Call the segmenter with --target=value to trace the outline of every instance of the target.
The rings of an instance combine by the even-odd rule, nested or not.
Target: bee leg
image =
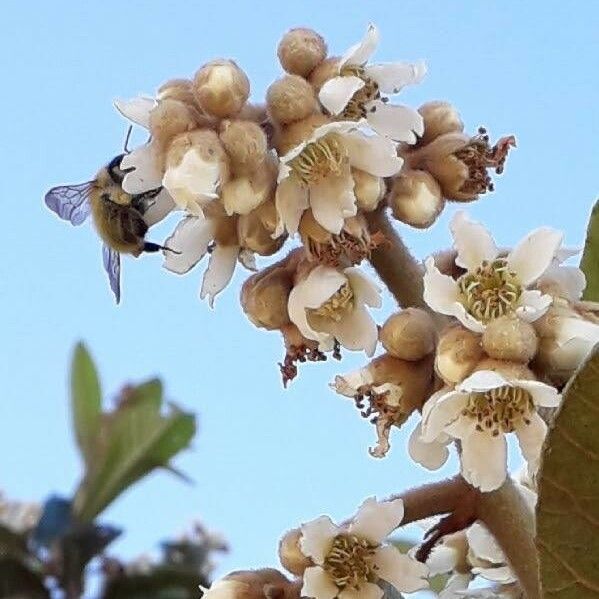
[[[151,253],[157,252],[162,250],[171,252],[177,254],[181,254],[181,252],[168,247],[162,246],[158,244],[151,242],[144,242],[143,249],[144,252]]]

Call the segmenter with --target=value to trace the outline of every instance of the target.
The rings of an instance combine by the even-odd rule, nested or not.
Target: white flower
[[[461,474],[469,483],[485,492],[494,490],[504,482],[507,472],[507,452],[505,434],[514,432],[518,439],[519,445],[531,473],[535,472],[538,466],[542,444],[548,428],[537,411],[537,407],[558,407],[561,396],[555,388],[540,382],[531,380],[509,380],[497,372],[482,370],[474,373],[454,389],[437,393],[424,404],[422,415],[422,437],[425,442],[444,440],[448,436],[461,440]]]
[[[170,237],[165,241],[165,246],[173,251],[163,250],[164,258],[163,267],[176,274],[184,274],[190,271],[206,254],[210,252],[209,264],[205,272],[199,294],[200,299],[208,298],[209,303],[212,307],[216,295],[225,288],[232,278],[236,264],[239,259],[247,268],[252,268],[251,256],[248,260],[248,251],[242,251],[239,245],[222,245],[217,243],[213,244],[217,224],[214,219],[201,216],[188,216],[181,220]]]
[[[380,289],[356,267],[347,268],[341,271],[329,266],[319,265],[309,272],[307,277],[295,285],[290,294],[288,302],[289,317],[305,338],[319,342],[321,351],[327,351],[333,348],[335,339],[344,347],[350,350],[364,350],[369,356],[374,353],[378,338],[377,326],[365,306],[381,307]]]
[[[426,65],[422,61],[413,64],[401,62],[375,65],[366,65],[367,61],[376,49],[379,37],[377,28],[370,24],[363,40],[348,50],[339,63],[339,75],[324,83],[319,94],[320,102],[330,114],[345,120],[360,120],[365,118],[369,126],[378,133],[397,141],[415,143],[424,131],[423,119],[417,111],[403,105],[390,105],[380,94],[397,94],[404,86],[420,82],[426,73]]]
[[[0,493],[0,525],[9,529],[17,533],[25,533],[35,528],[42,514],[42,508],[40,504],[33,502],[8,501],[3,499]]]
[[[403,502],[399,499],[388,502],[378,502],[373,498],[369,498],[362,505],[352,523],[347,527],[338,527],[325,515],[302,526],[299,545],[303,554],[311,559],[316,566],[305,569],[301,596],[317,599],[382,599],[383,591],[376,583],[380,578],[402,592],[414,592],[427,586],[425,579],[429,571],[425,565],[403,554],[393,546],[382,545],[385,538],[401,523],[404,511]]]
[[[335,122],[326,124],[315,129],[311,137],[291,150],[280,159],[276,204],[278,221],[274,236],[278,237],[286,230],[291,234],[296,234],[303,211],[311,208],[317,222],[333,234],[340,234],[346,218],[356,215],[357,210],[351,166],[379,177],[391,176],[399,171],[403,162],[397,155],[395,144],[389,140],[376,135],[368,136],[356,131],[357,124],[352,122]]]
[[[426,262],[424,299],[431,308],[440,313],[455,317],[466,327],[476,332],[483,332],[488,321],[512,312],[531,323],[542,316],[551,305],[552,297],[530,287],[543,275],[552,264],[562,241],[562,233],[548,228],[540,228],[532,232],[517,244],[506,256],[502,257],[489,232],[480,224],[469,219],[464,212],[459,211],[452,220],[451,229],[457,254],[456,264],[468,271],[456,280],[440,272],[431,256]]]

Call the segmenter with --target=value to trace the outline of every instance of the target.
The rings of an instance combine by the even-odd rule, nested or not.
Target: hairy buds
[[[410,361],[418,361],[433,352],[435,347],[435,326],[429,314],[421,309],[413,308],[408,308],[389,317],[380,330],[379,335],[381,342],[388,353],[394,357]]]
[[[284,70],[288,73],[306,77],[324,60],[327,54],[327,46],[324,38],[312,29],[304,28],[294,28],[285,34],[279,44],[277,54],[280,62]]]

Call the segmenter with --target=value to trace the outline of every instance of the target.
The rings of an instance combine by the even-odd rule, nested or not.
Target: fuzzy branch
[[[381,232],[387,241],[371,253],[370,261],[380,277],[401,307],[411,307],[427,308],[423,298],[423,267],[412,255],[396,231],[386,215],[383,207],[366,215],[369,224],[369,228],[372,233]]]

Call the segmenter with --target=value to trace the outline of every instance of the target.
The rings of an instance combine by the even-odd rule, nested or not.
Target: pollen
[[[487,431],[496,437],[501,433],[509,433],[514,431],[519,424],[530,425],[530,414],[534,411],[534,405],[531,394],[526,390],[520,387],[506,385],[484,392],[471,393],[468,399],[468,403],[461,414],[476,420],[476,431]]]
[[[462,185],[460,191],[477,195],[494,190],[494,185],[488,171],[492,167],[497,175],[503,172],[509,149],[515,145],[515,138],[511,136],[502,138],[492,147],[489,142],[489,137],[485,128],[480,127],[476,136],[472,137],[468,144],[454,153],[456,158],[466,165],[468,172],[468,177]]]
[[[320,307],[313,309],[308,309],[309,314],[326,318],[334,321],[339,322],[347,312],[353,309],[354,303],[354,295],[351,286],[346,282],[325,302]]]
[[[376,577],[377,566],[373,563],[375,551],[377,547],[366,540],[350,534],[342,534],[335,537],[331,548],[324,561],[323,568],[329,575],[336,586],[340,589],[351,588],[358,590],[363,583],[373,581]]]
[[[341,70],[341,76],[355,76],[361,78],[365,85],[354,94],[341,114],[340,117],[345,120],[357,121],[367,116],[369,110],[366,106],[374,100],[381,98],[378,84],[366,75],[363,67],[354,65],[346,65]]]
[[[334,133],[330,133],[315,141],[307,144],[300,154],[289,162],[289,166],[294,174],[304,186],[308,186],[319,183],[328,177],[341,175],[348,162],[348,154],[340,136]]]
[[[516,275],[509,268],[506,260],[501,258],[490,262],[484,261],[476,271],[464,274],[458,280],[458,284],[461,294],[461,302],[470,314],[484,323],[513,312],[522,293],[522,287]]]

